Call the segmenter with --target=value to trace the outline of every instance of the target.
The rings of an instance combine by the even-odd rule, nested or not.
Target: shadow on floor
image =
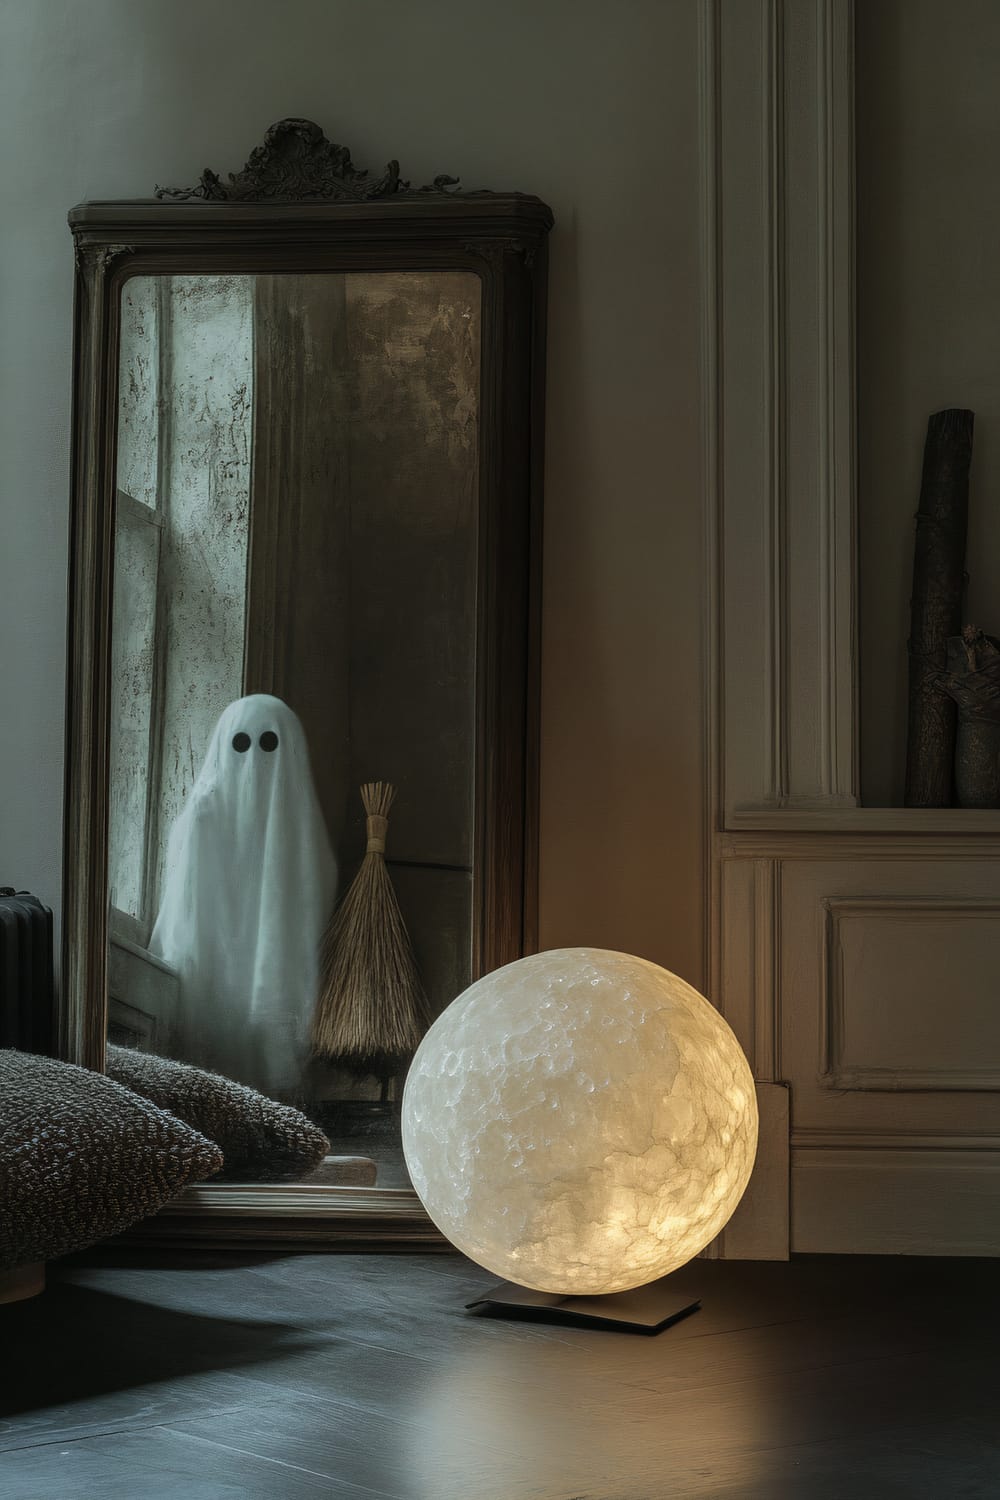
[[[5,1417],[208,1372],[229,1371],[310,1350],[315,1342],[298,1327],[271,1321],[211,1317],[174,1310],[99,1290],[55,1282],[42,1296],[3,1309],[2,1328],[4,1379],[0,1395],[0,1416]]]

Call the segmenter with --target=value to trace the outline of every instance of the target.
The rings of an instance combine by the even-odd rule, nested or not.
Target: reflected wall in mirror
[[[329,1137],[333,1154],[374,1157],[380,1187],[406,1184],[397,1129],[405,1054],[362,1064],[317,1054],[311,1043],[322,937],[366,850],[360,783],[385,779],[397,788],[385,854],[427,994],[422,1026],[452,1000],[472,978],[476,765],[481,281],[471,270],[131,275],[120,287],[110,724],[108,1040],[208,1069],[302,1109]]]

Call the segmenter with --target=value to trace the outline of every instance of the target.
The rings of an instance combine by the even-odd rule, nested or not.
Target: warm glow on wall
[[[461,1251],[489,1270],[520,1285],[554,1293],[600,1294],[636,1287],[675,1271],[708,1244],[730,1218],[749,1180],[757,1142],[757,1102],[750,1068],[729,1026],[707,1000],[677,976],[637,957],[594,949],[564,949],[524,958],[477,981],[446,1010],[423,1039],[408,1076],[403,1103],[403,1147],[414,1187],[434,1222]]]

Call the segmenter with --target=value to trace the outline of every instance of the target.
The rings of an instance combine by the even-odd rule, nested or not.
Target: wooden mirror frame
[[[64,1060],[104,1069],[107,1008],[109,754],[112,602],[120,294],[126,280],[140,275],[435,270],[475,272],[482,290],[475,802],[472,973],[476,977],[536,949],[539,632],[546,252],[552,211],[531,195],[461,192],[446,176],[417,191],[401,179],[396,161],[374,179],[309,121],[287,120],[274,125],[241,172],[224,181],[208,170],[193,190],[159,190],[154,199],[83,203],[68,215],[76,253],[62,972],[59,1049]],[[190,1189],[137,1233],[145,1241],[223,1245],[247,1241],[349,1248],[444,1244],[412,1189],[210,1184]]]

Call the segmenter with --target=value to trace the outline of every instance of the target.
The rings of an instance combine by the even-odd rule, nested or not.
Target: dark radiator
[[[25,892],[15,892],[11,887],[0,887],[0,1047],[52,1055],[54,1043],[53,913],[35,897]]]

